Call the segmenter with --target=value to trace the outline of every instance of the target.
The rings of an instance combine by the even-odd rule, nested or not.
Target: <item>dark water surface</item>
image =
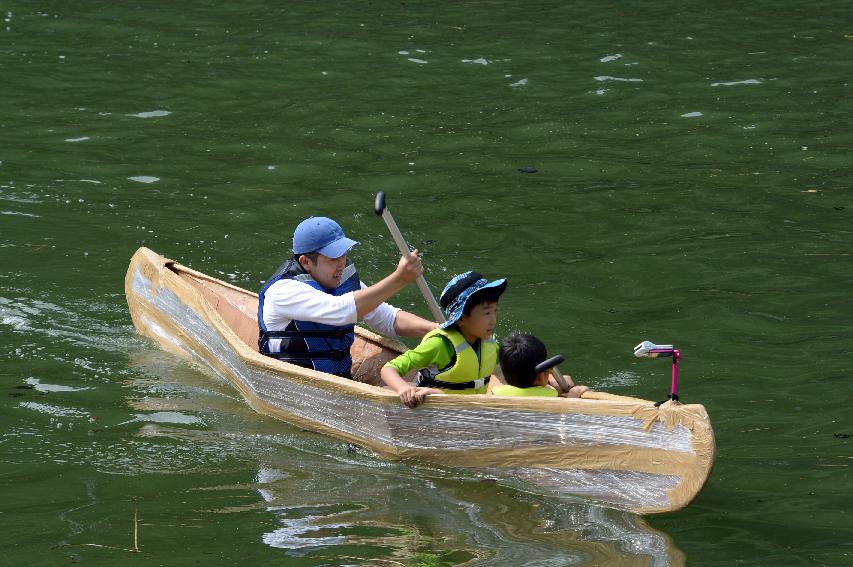
[[[853,57],[853,8],[849,2],[607,2],[576,6],[558,2],[244,2],[7,2],[0,7],[0,181],[0,461],[0,563],[12,565],[114,564],[419,565],[849,565],[853,562],[853,431],[851,373],[853,301],[850,80]],[[374,194],[382,190],[409,241],[426,251],[427,278],[436,292],[452,274],[469,269],[510,279],[498,331],[532,330],[569,358],[575,380],[616,393],[660,400],[668,391],[668,364],[632,358],[631,347],[642,339],[674,343],[683,351],[681,399],[706,406],[717,433],[718,461],[704,492],[683,512],[644,518],[488,482],[464,472],[381,460],[343,444],[254,414],[228,385],[161,351],[133,332],[122,289],[127,262],[138,245],[252,290],[281,262],[296,222],[311,214],[334,216],[360,244],[354,256],[367,282],[390,272],[398,256],[382,222],[371,213]],[[427,315],[415,287],[394,302]]]

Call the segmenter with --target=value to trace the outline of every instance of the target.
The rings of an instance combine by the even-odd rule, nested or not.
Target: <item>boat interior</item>
[[[257,321],[258,295],[248,291],[183,267],[173,262],[167,262],[166,267],[200,292],[245,345],[253,350],[258,350],[258,325]],[[384,386],[379,377],[379,371],[385,363],[398,355],[401,351],[369,332],[357,332],[351,351],[353,362],[352,373],[353,379],[376,386]],[[415,381],[415,372],[404,377],[410,381]]]

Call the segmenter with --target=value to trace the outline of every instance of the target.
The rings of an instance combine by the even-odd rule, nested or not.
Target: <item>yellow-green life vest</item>
[[[446,329],[436,329],[427,334],[424,339],[438,335],[446,338],[453,346],[455,353],[447,367],[440,369],[433,367],[421,370],[418,385],[444,389],[449,394],[485,394],[489,379],[498,361],[498,348],[494,336],[486,340],[479,340],[476,348],[467,342],[462,334],[454,326]]]
[[[536,386],[525,388],[521,388],[509,385],[493,386],[492,393],[493,395],[502,396],[522,396],[545,397],[557,397],[558,393],[555,389],[544,386]]]

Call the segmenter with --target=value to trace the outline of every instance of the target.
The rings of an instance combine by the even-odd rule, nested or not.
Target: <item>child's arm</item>
[[[583,393],[590,389],[584,385],[575,385],[570,375],[563,375],[563,378],[569,390],[562,390],[556,379],[553,375],[549,375],[548,384],[555,389],[556,389],[561,397],[579,398],[582,397]]]
[[[487,395],[493,395],[493,388],[506,384],[506,380],[501,367],[500,364],[497,364],[494,369],[490,380],[487,389]]]
[[[385,384],[399,395],[402,402],[408,407],[413,408],[422,403],[427,395],[443,392],[432,388],[416,387],[404,380],[400,375],[396,368],[389,366],[384,366],[380,372],[380,377]]]
[[[558,392],[560,397],[577,398],[581,398],[583,394],[591,388],[584,385],[575,385],[570,376],[568,375],[562,375],[569,389],[564,391],[560,387],[553,376],[549,376],[549,385],[555,388]]]
[[[399,395],[403,404],[409,407],[414,407],[422,403],[426,395],[430,394],[443,393],[440,389],[417,387],[405,381],[402,377],[412,370],[426,368],[438,363],[442,367],[448,363],[452,352],[452,347],[445,347],[444,339],[438,335],[423,340],[416,347],[407,351],[387,363],[380,371],[380,377],[385,384]]]
[[[504,375],[503,371],[499,363],[495,365],[492,375],[495,379],[496,378],[498,383],[496,385],[506,385],[506,379]]]
[[[576,398],[582,398],[584,393],[590,390],[590,388],[584,385],[577,385],[571,387],[568,391],[559,393],[559,397]]]
[[[555,377],[552,368],[552,370],[548,372],[548,384],[555,389],[562,395],[566,394],[569,390],[575,386],[575,385],[570,375],[562,375],[565,383],[568,388],[567,390],[563,390],[561,386]]]

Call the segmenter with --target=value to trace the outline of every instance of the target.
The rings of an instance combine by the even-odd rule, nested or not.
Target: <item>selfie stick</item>
[[[657,358],[660,357],[672,357],[672,370],[671,393],[668,398],[675,402],[679,401],[678,391],[678,362],[681,356],[680,351],[675,349],[673,345],[657,345],[649,341],[643,341],[634,348],[634,356],[639,357]],[[658,402],[654,405],[659,406],[662,402]]]

